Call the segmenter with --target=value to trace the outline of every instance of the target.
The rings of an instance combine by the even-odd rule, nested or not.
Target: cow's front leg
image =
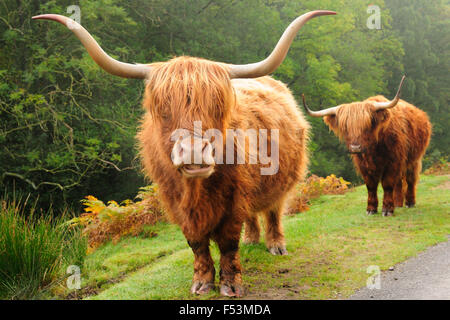
[[[189,246],[191,247],[194,254],[194,272],[193,283],[191,289],[191,293],[196,294],[205,294],[214,288],[215,272],[214,264],[210,254],[209,245],[209,238],[205,238],[201,240],[188,241]]]
[[[240,234],[242,227],[242,223],[234,222],[227,220],[229,221],[224,222],[219,230],[215,233],[214,238],[218,245],[221,254],[220,263],[220,291],[221,295],[232,297],[242,297],[244,294],[244,289],[242,285],[242,281],[241,268],[239,254],[239,244]]]
[[[378,176],[368,176],[368,175],[364,177],[364,178],[368,193],[368,200],[366,214],[371,215],[376,214],[378,209],[378,202],[377,191],[379,180]]]

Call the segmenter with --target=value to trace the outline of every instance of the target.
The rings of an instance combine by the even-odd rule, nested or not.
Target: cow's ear
[[[337,126],[336,116],[334,115],[328,115],[330,116],[325,116],[323,119],[326,125],[328,125],[330,129],[335,130]]]

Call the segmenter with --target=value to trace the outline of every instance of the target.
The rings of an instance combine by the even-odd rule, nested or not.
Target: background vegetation
[[[83,236],[81,228],[69,226],[64,222],[66,218],[64,214],[55,219],[51,212],[43,214],[35,211],[34,207],[28,212],[26,204],[27,200],[22,201],[15,199],[9,201],[1,201],[0,214],[0,299],[41,299],[51,293],[57,285],[64,284],[68,276],[66,273],[67,267],[73,265],[82,266],[87,252],[87,239]]]
[[[321,17],[308,23],[295,41],[286,60],[273,76],[288,84],[297,98],[303,93],[307,95],[311,105],[317,109],[366,98],[376,94],[393,95],[402,74],[407,73],[407,78],[403,98],[423,109],[430,115],[434,128],[434,134],[424,166],[448,157],[450,149],[449,136],[446,132],[449,122],[449,0],[390,0],[382,1],[304,0],[300,1],[274,0],[199,0],[191,1],[169,0],[75,0],[27,1],[0,0],[0,192],[7,194],[17,190],[39,199],[38,208],[74,206],[80,208],[80,199],[92,193],[106,202],[113,199],[119,201],[130,198],[145,184],[137,161],[134,138],[142,111],[140,106],[143,82],[120,79],[106,74],[97,67],[71,32],[56,23],[32,21],[31,16],[43,13],[55,13],[69,15],[66,7],[75,4],[81,7],[81,22],[96,38],[108,53],[123,61],[136,62],[165,61],[176,55],[198,56],[214,60],[235,63],[248,63],[264,58],[272,49],[287,25],[298,15],[313,9],[330,9],[340,13],[334,17]],[[323,176],[333,173],[351,182],[359,182],[345,149],[319,119],[309,119],[313,125],[311,173]],[[372,30],[366,27],[369,3],[381,6],[381,30]]]

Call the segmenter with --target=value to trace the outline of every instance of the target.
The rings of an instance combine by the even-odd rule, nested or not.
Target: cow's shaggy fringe
[[[152,63],[153,72],[149,75],[145,92],[144,103],[144,108],[151,113],[153,118],[170,118],[170,123],[173,129],[182,128],[191,128],[194,121],[201,121],[205,127],[220,129],[228,122],[231,110],[230,106],[235,103],[235,97],[226,65],[198,58],[178,57],[173,59],[168,63]],[[194,119],[188,115],[204,115],[204,117]],[[215,119],[222,119],[223,123],[211,122]]]

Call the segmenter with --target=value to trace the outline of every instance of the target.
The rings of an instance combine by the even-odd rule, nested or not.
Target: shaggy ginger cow
[[[413,207],[416,202],[416,186],[421,169],[423,156],[429,143],[431,135],[431,125],[426,113],[405,101],[399,98],[404,79],[403,77],[395,97],[391,102],[382,96],[371,97],[364,101],[346,104],[316,112],[310,110],[306,104],[304,96],[303,101],[304,107],[308,114],[314,117],[324,117],[324,121],[329,127],[341,140],[345,142],[358,172],[363,176],[368,192],[367,215],[376,214],[378,209],[377,189],[380,179],[384,192],[382,212],[383,216],[391,216],[394,212],[394,207],[402,207],[404,202],[408,208]]]
[[[209,247],[211,238],[217,243],[220,250],[220,294],[227,296],[242,296],[244,292],[241,277],[241,269],[238,251],[242,225],[246,223],[244,241],[249,242],[259,242],[258,213],[263,213],[266,221],[266,244],[270,252],[277,255],[287,254],[281,223],[282,210],[289,192],[304,175],[308,161],[306,148],[309,126],[300,112],[290,91],[284,84],[267,76],[281,64],[298,30],[309,20],[318,16],[336,14],[330,11],[313,11],[299,17],[288,27],[270,56],[261,62],[247,65],[231,65],[190,57],[178,57],[169,61],[147,65],[136,65],[119,62],[108,56],[84,28],[70,19],[59,15],[42,15],[33,18],[55,20],[70,28],[81,41],[93,59],[107,72],[123,77],[146,79],[146,88],[143,106],[146,111],[138,138],[143,165],[146,173],[160,188],[161,199],[172,221],[180,226],[195,256],[192,293],[203,294],[214,288],[215,270]],[[264,135],[260,134],[259,152],[264,145],[275,169],[274,174],[260,174],[267,163],[224,164],[216,160],[221,153],[227,159],[243,149],[249,158],[254,157],[249,146],[233,142],[231,150],[220,146],[216,139],[218,132],[229,140],[229,129],[271,133]],[[191,134],[173,139],[173,134],[181,129]],[[210,138],[204,134],[208,130],[216,130],[216,136]],[[197,149],[191,139],[192,134],[201,146]],[[195,123],[201,123],[201,131],[196,130]],[[243,141],[249,142],[250,138],[246,136]],[[201,160],[191,163],[192,158]],[[272,157],[276,152],[278,157]]]

